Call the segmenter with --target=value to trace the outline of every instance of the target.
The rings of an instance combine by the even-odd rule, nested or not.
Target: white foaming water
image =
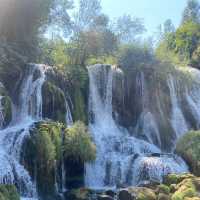
[[[66,112],[65,121],[67,125],[68,126],[74,125],[73,124],[73,120],[70,108],[68,103],[66,99],[65,98],[65,102]]]
[[[134,185],[138,185],[143,184],[144,180],[148,180],[157,182],[161,182],[163,181],[163,177],[170,173],[182,173],[187,171],[187,166],[180,157],[179,157],[172,155],[164,155],[160,157],[151,157],[142,156],[138,157],[132,167],[132,173],[134,174],[135,178],[133,182],[131,183]],[[135,163],[139,163],[136,166]]]
[[[169,75],[168,81],[167,81],[169,89],[170,89],[170,95],[172,106],[172,110],[171,123],[174,130],[176,134],[177,138],[181,137],[180,136],[188,131],[188,128],[187,123],[184,117],[179,104],[178,101],[176,91],[176,82],[173,77],[172,75]]]
[[[90,113],[91,117],[89,127],[97,147],[97,157],[95,162],[86,164],[85,185],[91,188],[96,188],[115,187],[121,184],[132,184],[136,185],[140,182],[146,180],[147,177],[142,176],[139,171],[133,170],[133,166],[137,169],[139,169],[145,165],[150,169],[145,171],[149,176],[148,179],[149,180],[154,178],[153,174],[157,172],[158,173],[159,181],[162,182],[162,177],[159,176],[163,170],[163,166],[169,168],[168,172],[187,172],[187,167],[182,159],[178,160],[169,155],[168,156],[155,158],[155,163],[152,158],[147,156],[155,153],[160,155],[161,150],[153,144],[144,141],[130,136],[126,130],[116,124],[112,116],[112,84],[113,74],[115,69],[104,65],[96,65],[88,67],[90,82]],[[155,171],[155,164],[157,169]],[[150,165],[153,161],[154,164]]]
[[[24,200],[27,199],[33,200],[38,198],[37,197],[36,187],[33,183],[29,174],[25,169],[20,163],[20,156],[23,143],[26,137],[28,137],[30,133],[29,132],[34,123],[42,118],[42,94],[41,89],[43,84],[45,80],[45,72],[47,68],[45,65],[40,65],[32,64],[27,67],[27,71],[20,90],[19,106],[13,106],[13,118],[10,126],[5,129],[0,131],[0,159],[4,161],[0,163],[0,184],[16,184],[22,196],[25,196]]]
[[[55,186],[57,193],[61,195],[61,197],[63,197],[63,193],[67,191],[66,182],[66,173],[64,159],[64,155],[62,152],[61,157],[61,190],[59,187],[57,175],[55,178],[56,182],[55,181]],[[73,120],[70,108],[65,96],[65,107],[66,111],[65,122],[67,126],[67,127],[71,127],[73,124]],[[61,135],[62,145],[64,142],[64,131],[62,131]],[[70,101],[71,104],[71,100],[69,96],[67,96]],[[55,169],[55,174],[57,173],[57,169]]]

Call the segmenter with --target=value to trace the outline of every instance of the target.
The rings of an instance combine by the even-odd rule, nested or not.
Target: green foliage
[[[42,53],[40,56],[39,61],[46,63],[53,66],[56,66],[59,70],[64,71],[65,67],[65,66],[70,64],[70,59],[67,53],[67,47],[68,47],[66,43],[63,39],[59,38],[57,38],[53,40],[42,40],[40,47],[42,49]]]
[[[76,121],[80,120],[86,123],[87,121],[87,108],[85,104],[85,101],[80,89],[76,88],[76,90],[75,90],[73,95],[74,103],[74,109],[72,113],[74,120]]]
[[[62,151],[62,146],[61,133],[63,126],[62,124],[54,122],[42,122],[37,124],[32,133],[32,137],[28,139],[25,145],[25,151],[24,149],[25,154],[24,159],[26,161],[25,165],[28,170],[32,176],[36,175],[37,186],[39,194],[43,196],[43,195],[47,195],[53,196],[55,188],[54,185],[56,161],[60,162]],[[35,174],[35,170],[38,172]]]
[[[200,169],[200,135],[200,131],[190,131],[181,138],[179,140],[177,144],[176,149],[177,153],[183,157],[188,163],[190,165],[191,169],[192,170],[194,174],[199,175]]]
[[[66,119],[65,118],[66,114],[65,97],[65,96],[62,90],[57,87],[52,83],[48,81],[46,81],[43,86],[42,90],[43,100],[43,116],[46,118],[65,123]],[[49,98],[46,98],[47,97]]]
[[[176,64],[187,65],[189,64],[195,67],[198,67],[199,65],[198,61],[199,57],[198,47],[200,42],[200,24],[196,23],[192,21],[187,21],[179,27],[175,33],[171,33],[169,34],[161,41],[156,50],[156,54],[157,58],[163,61],[169,61]]]
[[[151,50],[148,45],[143,45],[145,46],[133,44],[131,45],[125,45],[120,48],[118,55],[118,65],[124,69],[131,69],[142,66],[147,63],[151,63],[153,60],[153,56]]]
[[[197,68],[200,68],[200,46],[199,44],[197,48],[193,53],[191,61],[191,65]]]
[[[179,28],[178,29],[176,33],[175,42],[176,49],[175,47],[175,52],[177,52],[181,55],[187,56],[186,57],[187,59],[191,59],[193,53],[197,47],[197,46],[200,41],[200,24],[195,23],[191,21],[185,23]]]
[[[139,200],[156,200],[156,196],[154,191],[150,189],[146,188],[141,188],[138,193],[137,198]]]
[[[73,158],[78,161],[82,162],[86,162],[93,161],[95,158],[96,154],[96,150],[95,146],[92,142],[90,136],[86,127],[82,122],[76,122],[73,126],[67,129],[66,128],[65,135],[64,154],[66,159],[71,158]]]
[[[134,43],[137,39],[137,36],[145,32],[145,28],[142,19],[138,18],[133,18],[133,17],[129,15],[125,15],[123,16],[118,18],[116,25],[116,30],[115,30],[118,37],[120,41],[120,42],[128,44],[130,43]]]
[[[158,186],[159,192],[162,193],[169,194],[170,192],[170,188],[166,185],[162,184]]]
[[[182,23],[189,22],[187,21],[192,21],[198,23],[200,22],[200,5],[198,1],[199,0],[188,0],[186,8],[184,10],[182,18]]]
[[[13,185],[0,185],[0,200],[20,200],[20,197],[17,191],[15,186]]]

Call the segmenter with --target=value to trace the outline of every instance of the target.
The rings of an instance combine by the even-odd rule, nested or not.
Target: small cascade
[[[172,107],[171,122],[173,128],[176,134],[176,136],[177,138],[188,131],[188,128],[187,123],[185,119],[179,104],[177,95],[176,90],[176,82],[173,77],[174,76],[170,75],[169,76],[167,83],[170,91],[170,95]]]
[[[143,72],[141,72],[137,74],[136,81],[136,90],[141,100],[142,104],[142,111],[138,119],[137,126],[136,124],[135,131],[136,135],[140,136],[147,140],[149,142],[156,145],[161,146],[161,141],[159,131],[153,114],[150,112],[148,103],[149,101],[149,95],[147,91],[146,86],[145,77]]]
[[[158,183],[163,181],[163,177],[172,172],[177,173],[181,173],[188,168],[181,158],[176,156],[177,155],[167,155],[162,154],[164,155],[159,155],[158,157],[154,156],[139,156],[132,166],[132,173],[134,174],[135,178],[133,182],[130,184],[135,185],[142,185],[144,182],[144,180],[149,180],[154,182],[158,182]]]
[[[64,198],[63,193],[67,191],[66,184],[66,172],[65,170],[64,155],[62,151],[61,156],[61,162],[60,164],[61,176],[59,179],[58,170],[57,163],[55,163],[55,175],[56,173],[55,182],[55,187],[57,192],[63,200]],[[66,111],[65,122],[68,128],[69,127],[73,125],[73,120],[71,112],[67,99],[65,97],[65,105]],[[62,145],[64,143],[64,139],[65,135],[64,136],[64,131],[62,131],[61,134]],[[71,103],[71,99],[70,98],[70,103]],[[71,97],[67,97],[69,98]]]
[[[0,183],[7,184],[16,184],[16,185],[24,199],[37,199],[36,187],[33,183],[29,174],[25,169],[20,163],[20,156],[23,143],[25,138],[29,137],[30,131],[36,121],[40,120],[42,116],[42,95],[41,89],[43,84],[45,80],[45,72],[48,68],[44,65],[31,64],[27,66],[27,70],[23,81],[21,86],[19,98],[19,105],[13,105],[13,118],[11,123],[9,127],[0,131],[0,157],[3,161],[0,165]]]
[[[110,66],[104,65],[96,65],[88,67],[90,83],[89,111],[90,117],[89,127],[97,148],[97,155],[96,160],[92,163],[86,163],[85,183],[87,187],[98,189],[109,187],[116,187],[120,185],[137,185],[143,181],[150,180],[157,178],[161,183],[163,174],[173,172],[177,173],[187,172],[187,166],[181,158],[176,158],[172,155],[164,155],[158,147],[154,145],[151,139],[152,135],[150,133],[148,143],[147,141],[130,136],[129,132],[124,128],[119,126],[114,120],[112,114],[112,92],[113,74],[116,69]],[[148,114],[146,119],[148,124],[152,116]],[[151,126],[156,127],[156,125],[152,122]],[[155,166],[158,171],[156,175],[153,174],[156,173]],[[156,157],[152,156],[156,154]]]
[[[65,100],[66,114],[66,115],[65,119],[67,126],[71,126],[73,124],[73,120],[70,108],[68,103],[66,99]]]

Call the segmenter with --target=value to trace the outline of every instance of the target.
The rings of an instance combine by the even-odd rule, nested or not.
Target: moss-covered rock
[[[88,200],[90,195],[90,190],[86,188],[78,188],[80,189],[75,189],[70,191],[67,195],[67,199],[72,200]]]
[[[15,186],[13,185],[0,185],[0,200],[20,200],[20,197],[17,191]]]
[[[119,200],[135,200],[133,199],[142,200],[156,200],[156,196],[155,191],[154,191],[151,189],[144,187],[130,187],[132,188],[123,189],[119,191],[119,195],[118,196]]]
[[[162,184],[158,186],[158,191],[156,192],[161,193],[163,193],[168,195],[170,192],[170,187],[166,185]]]
[[[172,200],[183,200],[187,197],[193,197],[197,196],[197,192],[194,184],[192,179],[186,179],[184,180],[180,183],[177,185],[177,190],[172,196]]]
[[[200,176],[200,138],[200,131],[190,131],[181,138],[179,140],[176,147],[176,152],[185,159],[188,164],[189,165],[191,170],[195,175]]]
[[[89,161],[95,159],[95,147],[92,142],[86,127],[83,123],[79,122],[68,128],[63,124],[57,122],[47,121],[37,123],[31,132],[31,137],[26,140],[24,147],[22,158],[22,162],[24,162],[24,165],[28,170],[33,178],[36,176],[37,182],[37,188],[40,195],[46,199],[51,199],[55,198],[56,193],[55,182],[57,181],[58,190],[62,185],[62,167],[64,166],[66,173],[66,180],[65,184],[71,188],[70,184],[79,183],[78,186],[81,186],[83,183],[84,171],[84,162]]]
[[[4,121],[0,122],[1,124],[1,128],[2,128],[6,126],[10,123],[12,116],[12,110],[11,99],[8,95],[7,91],[6,90],[3,86],[4,85],[0,84],[0,96],[1,112],[0,110],[1,114],[1,120],[2,120]]]
[[[64,154],[66,158],[70,158],[72,157],[76,159],[81,162],[89,162],[95,160],[96,156],[96,148],[94,144],[91,140],[91,138],[86,126],[81,122],[76,122],[73,126],[66,129],[65,136],[64,150]]]
[[[54,122],[40,122],[35,125],[31,132],[31,137],[26,140],[23,147],[24,148],[22,157],[22,161],[29,172],[33,178],[36,178],[37,184],[37,188],[40,196],[46,199],[52,199],[56,198],[55,177],[56,170],[57,164],[59,164],[61,159],[62,151],[62,138],[61,136],[64,125],[60,123]]]
[[[86,126],[81,122],[77,122],[72,126],[70,127],[65,130],[65,137],[63,150],[64,150],[65,163],[67,176],[67,184],[68,188],[84,186],[84,163],[93,161],[96,157],[96,149],[94,144],[91,139],[90,135]]]
[[[159,193],[157,199],[160,200],[171,200],[170,195],[168,195],[164,193]]]
[[[66,109],[65,100],[65,96],[63,91],[55,85],[48,81],[46,82],[45,82],[42,89],[43,103],[43,116],[44,118],[48,118],[53,120],[58,121],[65,123],[66,119],[65,118],[67,110]]]

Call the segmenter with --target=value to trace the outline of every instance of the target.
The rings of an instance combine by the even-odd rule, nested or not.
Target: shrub
[[[0,200],[20,200],[20,198],[15,186],[13,185],[0,185]]]
[[[200,175],[200,138],[200,131],[190,131],[181,138],[179,140],[176,147],[176,152],[180,155],[186,160],[190,167],[192,171],[195,175]]]
[[[66,128],[65,135],[64,154],[66,159],[71,158],[73,158],[78,161],[85,162],[92,161],[95,159],[96,151],[95,145],[92,143],[91,138],[87,129],[85,125],[81,122],[76,122],[73,126],[67,129]]]

